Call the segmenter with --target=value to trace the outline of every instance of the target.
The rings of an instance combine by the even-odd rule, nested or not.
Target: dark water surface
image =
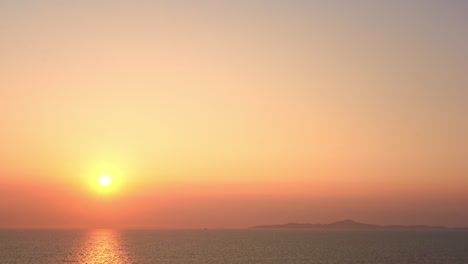
[[[96,230],[2,230],[0,234],[0,263],[116,263],[168,263],[175,264],[198,263],[202,264],[221,263],[240,263],[244,264],[255,263],[282,264],[297,263],[332,264],[336,263],[351,264],[449,264],[468,264],[468,232],[458,231],[325,231],[303,230],[194,230],[142,231]]]

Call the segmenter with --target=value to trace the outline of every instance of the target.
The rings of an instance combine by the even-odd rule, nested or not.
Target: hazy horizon
[[[100,229],[113,230],[196,230],[266,230],[270,229],[277,230],[309,230],[313,231],[322,230],[340,231],[343,230],[366,231],[373,230],[400,231],[404,230],[409,231],[435,231],[439,230],[450,231],[466,231],[468,227],[466,226],[454,226],[432,225],[427,225],[423,223],[406,225],[383,224],[375,223],[365,223],[351,219],[342,219],[324,223],[314,223],[306,222],[300,223],[296,222],[280,223],[260,223],[256,225],[241,227],[216,227],[212,228],[204,227],[153,226],[147,226],[137,225],[133,226],[129,225],[111,225],[107,224],[99,225],[77,225],[73,226],[69,225],[59,226],[61,225],[45,226],[5,226],[0,228],[0,230],[96,230]],[[375,228],[353,227],[340,226],[332,228],[326,225],[347,222],[348,220],[357,224],[372,225],[379,226]],[[325,227],[307,227],[287,226],[290,225],[322,225]]]
[[[260,0],[192,1],[100,0],[66,1],[0,0],[0,228],[134,227],[153,228],[244,228],[258,224],[305,223],[326,223],[346,219],[372,224],[468,226],[468,74],[468,2],[455,0],[337,1],[274,1]]]

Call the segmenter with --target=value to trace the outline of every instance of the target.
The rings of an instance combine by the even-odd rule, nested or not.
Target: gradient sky
[[[0,0],[0,228],[19,227],[83,227],[234,228],[262,224],[293,222],[326,222],[348,218],[379,224],[437,224],[468,227],[468,73],[468,3],[462,0],[330,1],[204,0],[188,1],[66,1]],[[110,174],[116,183],[112,192],[102,193],[93,182],[102,174]]]

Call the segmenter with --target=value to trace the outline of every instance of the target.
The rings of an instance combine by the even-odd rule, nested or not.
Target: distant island
[[[458,228],[451,228],[444,226],[417,225],[379,225],[363,223],[358,222],[351,220],[345,220],[341,221],[338,221],[327,224],[321,224],[299,223],[292,223],[273,225],[260,225],[251,227],[249,228],[256,229],[315,229],[338,230],[344,230],[348,229],[355,230],[468,230],[468,227]]]

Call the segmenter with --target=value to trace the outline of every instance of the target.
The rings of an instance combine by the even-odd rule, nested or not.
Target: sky
[[[81,227],[152,228],[241,228],[255,225],[294,222],[324,223],[344,219],[380,224],[431,224],[468,227],[468,138],[468,16],[468,4],[461,0],[331,1],[277,0],[123,1],[68,1],[0,0],[0,228],[50,228]],[[113,181],[109,188],[98,185],[99,176],[108,175]]]

